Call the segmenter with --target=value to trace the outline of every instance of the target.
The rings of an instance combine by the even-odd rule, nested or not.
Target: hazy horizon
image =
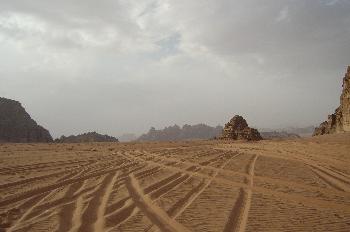
[[[249,0],[232,1],[224,0],[195,1],[147,0],[143,1],[109,0],[97,1],[67,1],[50,2],[42,0],[23,1],[17,0],[2,0],[0,4],[0,96],[20,101],[32,118],[50,131],[53,137],[75,134],[91,131],[117,136],[127,133],[141,134],[147,132],[152,126],[160,130],[166,126],[204,123],[211,126],[223,125],[236,114],[242,115],[251,126],[259,128],[305,127],[319,124],[338,107],[342,81],[346,68],[350,63],[350,0],[283,1],[271,0],[267,1]]]

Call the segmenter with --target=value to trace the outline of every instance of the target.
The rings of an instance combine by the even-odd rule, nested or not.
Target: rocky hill
[[[156,130],[153,126],[148,133],[142,135],[137,139],[140,141],[177,141],[182,140],[205,139],[210,139],[219,136],[222,130],[222,126],[213,127],[203,124],[199,124],[195,125],[184,125],[181,129],[181,127],[177,125],[166,127],[162,130]]]
[[[258,130],[249,127],[246,121],[242,116],[236,115],[225,125],[222,134],[219,139],[238,140],[259,140],[263,139],[258,131]]]
[[[97,142],[118,142],[118,139],[114,137],[107,135],[103,135],[96,132],[90,132],[86,133],[77,135],[73,135],[66,137],[67,136],[62,136],[58,139],[55,139],[55,142],[60,143],[78,143]]]
[[[13,100],[5,98],[0,97],[0,142],[19,142],[23,143],[34,142],[52,142],[52,138],[48,130],[37,124],[24,109],[20,102]]]
[[[328,120],[320,124],[320,126],[316,128],[313,135],[315,136],[319,135],[337,133],[342,132],[346,132],[350,131],[350,66],[348,66],[347,71],[344,78],[343,79],[343,83],[342,87],[343,87],[342,93],[340,97],[340,105],[335,111],[335,113],[328,116]]]

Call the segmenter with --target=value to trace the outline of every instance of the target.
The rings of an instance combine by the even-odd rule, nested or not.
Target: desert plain
[[[350,132],[300,139],[254,142],[213,140],[207,141],[125,143],[55,144],[0,144],[0,231],[52,231],[67,232],[128,231],[280,231],[350,231]]]

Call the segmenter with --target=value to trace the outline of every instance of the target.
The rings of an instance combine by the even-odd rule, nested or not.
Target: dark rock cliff
[[[52,138],[48,130],[37,124],[29,115],[18,101],[13,100],[0,97],[0,142],[19,142],[23,143],[36,142],[52,142]]]

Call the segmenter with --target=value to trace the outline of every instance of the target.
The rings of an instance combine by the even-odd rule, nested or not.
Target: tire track
[[[100,199],[100,204],[97,210],[97,219],[94,225],[94,231],[103,231],[105,226],[105,222],[104,215],[106,211],[107,207],[107,204],[113,189],[113,187],[116,181],[116,178],[119,174],[119,172],[117,172],[112,179],[112,180],[109,181],[104,191],[104,193],[101,200]]]
[[[346,192],[350,192],[350,186],[345,182],[341,179],[334,176],[326,172],[321,169],[310,167],[313,172],[326,183],[330,186],[340,191]]]
[[[61,198],[52,202],[50,202],[44,203],[36,207],[35,212],[34,212],[29,215],[28,216],[28,220],[22,223],[23,224],[19,229],[23,230],[23,228],[26,228],[39,222],[47,220],[47,218],[52,217],[50,216],[56,215],[59,217],[58,213],[54,210],[58,207],[64,207],[71,204],[76,202],[76,200],[82,199],[82,196],[86,193],[92,190],[89,187],[88,189],[80,190],[72,197],[68,199]]]
[[[343,175],[345,174],[341,174],[336,171],[322,166],[316,165],[315,165],[312,167],[326,174],[334,179],[338,180],[339,181],[349,185],[350,183],[350,179],[345,176]]]
[[[309,159],[298,157],[297,160],[302,162],[308,166],[313,172],[325,182],[332,187],[340,191],[346,192],[350,192],[350,180],[343,173],[339,173],[339,171],[333,170],[329,168],[316,164],[312,163]]]
[[[214,167],[208,166],[202,166],[197,163],[195,163],[187,161],[180,161],[175,159],[169,158],[163,158],[169,162],[175,162],[194,166],[192,167],[196,167],[205,168],[215,172],[219,171],[220,172],[224,172],[236,175],[248,176],[247,174],[243,173],[226,170]],[[143,163],[146,163],[159,166],[164,167],[170,170],[179,171],[183,173],[192,174],[191,170],[186,170],[166,164],[158,163],[157,162],[138,157],[132,157],[133,160],[137,160]],[[212,176],[202,173],[196,173],[197,176],[210,179]],[[124,157],[128,158],[128,156],[124,154],[122,154]],[[226,182],[226,179],[222,181]],[[232,183],[234,183],[231,181],[227,181]]]
[[[172,206],[167,212],[169,216],[173,219],[175,219],[183,213],[195,200],[195,199],[199,197],[212,182],[216,177],[219,173],[219,170],[217,170],[210,179],[206,182],[205,183],[205,179],[199,184],[189,192],[181,199]],[[219,169],[223,170],[226,165],[234,158],[238,156],[239,156],[239,154],[235,154],[237,155],[232,156],[222,164],[219,168]],[[153,227],[153,225],[150,226],[150,227],[145,230],[147,231],[152,231]]]
[[[213,178],[216,171],[227,174],[235,173],[224,170],[220,171],[219,166],[229,157],[224,154],[213,154],[207,150],[202,153],[196,151],[180,149],[178,157],[171,156],[173,149],[169,149],[169,154],[166,158],[162,152],[156,156],[154,152],[147,155],[143,153],[134,156],[133,151],[123,150],[124,154],[130,154],[127,160],[121,156],[116,156],[116,160],[105,162],[101,160],[104,156],[84,171],[77,164],[75,170],[69,170],[68,165],[66,174],[70,173],[69,176],[60,178],[58,183],[74,180],[74,182],[47,191],[39,192],[24,199],[6,204],[3,208],[5,213],[10,207],[24,210],[17,212],[19,216],[30,207],[35,204],[52,191],[62,191],[53,198],[49,197],[44,201],[35,206],[21,222],[16,227],[16,231],[29,231],[44,226],[50,222],[57,231],[77,232],[82,226],[82,217],[89,202],[93,198],[104,179],[114,168],[117,160],[125,162],[122,166],[126,168],[120,169],[123,174],[117,178],[114,187],[109,194],[113,194],[113,202],[106,207],[103,218],[108,219],[111,214],[116,218],[120,219],[120,224],[111,223],[113,228],[109,228],[109,222],[103,227],[103,231],[123,229],[132,230],[132,222],[141,223],[142,213],[130,197],[123,202],[119,202],[121,198],[119,194],[120,186],[127,193],[125,182],[130,173],[139,181],[145,177],[148,183],[148,177],[157,174],[156,178],[152,178],[152,185],[144,187],[142,193],[150,199],[153,205],[160,198],[166,199],[161,204],[166,204],[168,216],[174,220],[176,215],[181,215],[188,207],[196,205],[200,201],[192,202],[197,198],[203,199],[203,187],[210,193],[214,188],[204,186]],[[244,182],[236,183],[234,179],[226,179],[218,174],[213,181],[219,183],[238,188],[237,199],[230,199],[236,203],[226,207],[227,227],[227,231],[238,230],[241,223],[245,206],[254,202],[247,203],[247,198],[252,202],[253,192],[272,197],[280,198],[293,203],[330,211],[335,210],[342,217],[347,216],[350,208],[344,209],[346,202],[342,204],[340,197],[346,198],[350,193],[338,186],[346,187],[349,182],[349,178],[335,168],[323,166],[319,163],[311,163],[305,159],[303,163],[313,169],[314,175],[310,172],[313,177],[317,176],[332,187],[328,188],[323,183],[322,188],[309,186],[309,188],[304,184],[296,182],[291,184],[297,192],[290,192],[282,188],[289,186],[287,182],[279,179],[275,179],[262,176],[254,176],[255,186],[251,177],[255,175],[253,166],[254,154],[247,165],[241,171],[240,175],[245,178]],[[29,186],[41,182],[39,186],[32,186],[32,191],[36,187],[41,190],[48,185],[52,186],[54,180],[61,176],[51,178],[44,182],[40,180],[23,184],[24,190],[19,188],[23,186],[17,186],[11,190],[15,195],[0,199],[0,205],[5,200],[12,199],[26,192]],[[69,218],[71,225],[66,227],[60,226],[60,211],[69,206],[73,206]],[[319,190],[321,194],[331,193],[336,194],[336,199],[326,198],[314,198],[306,190]],[[246,222],[249,216],[249,230],[252,224],[254,209],[252,204],[252,208],[247,210]],[[175,172],[179,175],[170,180],[159,183],[159,180]],[[76,191],[70,190],[73,185],[77,187],[84,181],[89,182],[89,187],[84,186]],[[61,171],[62,167],[58,167],[45,174],[53,174]],[[180,187],[184,183],[193,184],[193,188],[186,184],[186,192]],[[72,192],[71,198],[62,194],[67,190]],[[97,219],[92,225],[92,231],[96,230]],[[282,184],[274,189],[271,183]],[[196,182],[189,181],[192,177],[196,179]],[[93,181],[84,177],[92,176]],[[261,186],[260,180],[267,181]],[[174,196],[179,200],[175,201],[170,196]],[[147,145],[143,145],[142,149],[148,149]],[[16,181],[25,181],[29,179],[22,180],[16,179]],[[176,190],[176,196],[171,193]],[[258,154],[260,158],[265,154]],[[78,177],[73,177],[76,172]],[[132,162],[133,166],[127,166]],[[43,175],[39,171],[37,175]],[[225,218],[222,222],[225,226]],[[145,167],[140,167],[141,163]]]
[[[54,190],[54,191],[47,193],[46,196],[45,196],[38,201],[28,209],[26,211],[7,231],[7,232],[11,232],[15,230],[20,226],[22,222],[26,220],[29,215],[39,206],[48,199],[57,193],[60,190]]]
[[[34,170],[39,170],[39,169],[55,167],[65,165],[67,164],[72,165],[83,162],[85,161],[59,161],[57,162],[50,162],[35,164],[26,165],[12,166],[7,168],[3,168],[0,170],[0,174],[8,174],[14,172],[20,172]]]
[[[82,194],[81,194],[76,201],[73,202],[68,204],[65,204],[60,211],[59,216],[59,224],[58,231],[62,232],[67,231],[74,231],[70,229],[73,227],[72,226],[77,219],[76,218],[76,212],[80,212],[80,205],[82,201]],[[86,182],[87,181],[83,181],[81,182],[75,183],[71,185],[66,193],[63,198],[72,198],[79,192],[84,189]]]
[[[26,221],[26,219],[30,218],[31,214],[38,208],[40,207],[42,203],[43,203],[48,199],[49,199],[61,190],[62,189],[55,189],[55,190],[47,192],[42,194],[44,196],[38,195],[40,196],[35,196],[19,206],[18,208],[21,209],[27,209],[15,223],[13,226],[8,229],[8,231],[12,231],[20,226],[21,224],[22,223]],[[62,178],[66,178],[71,176],[71,174],[67,174]]]
[[[107,174],[104,178],[98,189],[94,193],[93,197],[90,201],[87,207],[82,216],[82,222],[83,222],[78,230],[80,232],[103,231],[104,227],[104,214],[107,206],[108,200],[113,189],[113,187],[116,182],[118,175],[119,177],[119,172],[112,172],[114,173]]]
[[[98,171],[101,171],[106,170],[106,167],[100,168],[96,168],[99,166],[98,163],[94,163],[92,164],[84,165],[74,169],[68,169],[64,171],[57,172],[46,175],[35,177],[29,178],[24,180],[8,183],[5,184],[0,186],[0,189],[7,189],[8,192],[10,187],[18,188],[22,185],[27,184],[33,184],[38,183],[41,181],[46,181],[50,180],[51,182],[55,182],[57,183],[62,182],[76,178],[80,178],[84,177],[85,172],[89,174],[98,173]],[[109,166],[113,165],[120,166],[125,162],[121,161],[117,161],[116,163],[110,161],[105,163],[109,165]],[[63,174],[67,174],[60,178],[59,179],[60,174],[62,176]],[[94,171],[89,173],[89,170],[94,170]],[[6,199],[10,199],[11,197],[10,195],[9,198],[3,198]],[[56,180],[52,179],[55,178]]]
[[[62,171],[58,172],[46,175],[35,177],[29,178],[22,180],[8,183],[0,185],[0,189],[3,189],[8,188],[14,186],[20,185],[27,184],[34,181],[40,180],[44,180],[48,178],[61,175],[65,173],[67,173],[67,171]]]
[[[130,196],[128,196],[111,205],[107,210],[106,215],[110,227],[114,228],[125,222],[138,212],[138,210],[132,200]],[[186,174],[180,173],[182,172],[177,172],[149,186],[144,188],[143,191],[152,201],[155,201],[173,189],[177,186],[188,180],[193,175]],[[199,170],[196,166],[192,166],[186,169],[189,170],[197,171]],[[143,176],[139,177],[138,173],[134,174],[130,173],[127,175],[133,174],[136,178],[140,179],[145,177]]]
[[[0,207],[5,206],[12,203],[40,194],[44,192],[51,191],[58,188],[71,184],[93,178],[97,177],[113,172],[131,167],[135,165],[137,163],[130,163],[128,164],[122,165],[118,167],[112,169],[100,171],[95,173],[86,175],[82,177],[79,177],[67,180],[54,184],[53,184],[33,190],[30,190],[19,195],[16,195],[0,201]]]
[[[198,188],[198,191],[194,191],[193,194],[191,194],[187,196],[188,198],[183,200],[184,203],[178,210],[174,209],[172,210],[177,212],[174,216],[174,218],[176,218],[191,205],[194,201],[201,193],[205,191],[205,190],[212,182],[217,176],[219,174],[220,170],[223,170],[228,163],[234,158],[238,156],[239,156],[239,154],[235,154],[237,155],[232,156],[221,165],[207,182],[207,183],[204,184],[204,179],[203,181],[202,188]],[[201,185],[200,183],[199,185]]]
[[[130,218],[139,211],[136,207],[130,196],[122,199],[110,206],[107,210],[107,215],[105,215],[110,223],[109,222],[110,227],[116,227]],[[190,178],[189,174],[174,173],[168,177],[161,180],[143,189],[144,194],[148,195],[152,201],[154,201],[174,188]],[[138,175],[134,175],[135,177]]]
[[[168,232],[189,232],[189,230],[179,223],[172,219],[160,208],[152,203],[152,201],[149,197],[144,194],[136,179],[133,175],[129,175],[126,182],[126,186],[135,204],[161,231]]]
[[[55,208],[62,207],[58,214],[59,220],[60,222],[64,221],[65,224],[69,224],[71,225],[70,221],[75,222],[80,220],[83,202],[83,197],[92,191],[96,190],[98,186],[96,186],[85,188],[85,186],[88,180],[83,180],[85,181],[74,183],[72,184],[64,196],[57,200],[45,203],[37,207],[38,209],[39,207],[38,214],[30,218],[31,224],[35,224],[39,221],[43,221],[47,218],[55,214]],[[65,217],[61,219],[62,210],[64,210],[67,207],[72,210],[70,212],[67,208],[65,213],[67,213],[73,217],[67,217],[67,215],[62,215]],[[64,226],[64,231],[60,227],[57,229],[65,232],[68,231],[68,226]],[[74,227],[78,223],[74,223]],[[78,230],[76,227],[74,231]]]
[[[84,200],[82,195],[80,195],[75,203],[75,208],[72,217],[72,225],[68,232],[77,232],[80,227],[82,223],[81,217],[83,209]]]
[[[254,186],[255,191],[259,191],[259,192],[278,196],[285,199],[289,199],[300,202],[300,203],[310,205],[311,207],[320,206],[326,208],[330,207],[329,201],[321,200],[317,199],[316,201],[313,197],[302,197],[295,194],[289,193],[284,193],[277,191],[272,190],[267,188]],[[209,175],[201,173],[195,173],[181,169],[181,168],[174,167],[167,165],[161,164],[151,161],[147,161],[141,158],[136,158],[142,162],[143,162],[164,167],[168,169],[183,173],[192,174],[198,177],[208,179],[212,178]],[[240,183],[230,180],[218,177],[216,177],[215,181],[237,187],[245,188],[249,185]],[[280,182],[279,179],[268,178],[256,176],[260,179],[266,181],[270,181],[273,183]],[[342,204],[332,203],[332,208],[337,209],[342,208]],[[244,176],[248,176],[249,175],[238,172],[234,172],[230,171],[228,173],[232,174],[236,174]],[[306,188],[308,187],[302,184],[298,184],[298,186],[302,186]],[[210,168],[214,170],[220,170],[217,168]],[[284,181],[285,184],[288,185],[288,183]],[[323,192],[327,193],[327,189]],[[342,190],[338,192],[344,193]],[[227,172],[225,169],[223,172]],[[320,191],[323,189],[317,189]],[[328,207],[325,206],[328,205]]]
[[[239,195],[233,208],[231,211],[224,229],[224,232],[229,232],[233,231],[238,232],[244,232],[246,229],[247,224],[248,220],[249,211],[251,203],[252,197],[253,180],[254,176],[255,164],[258,158],[258,154],[257,156],[256,154],[249,166],[248,173],[249,171],[249,177],[246,181],[248,185],[248,188],[241,188],[240,191]]]

